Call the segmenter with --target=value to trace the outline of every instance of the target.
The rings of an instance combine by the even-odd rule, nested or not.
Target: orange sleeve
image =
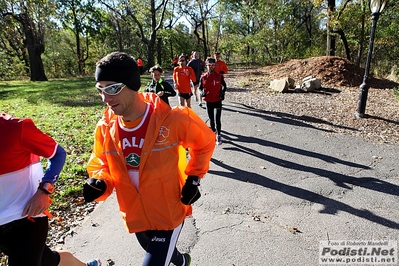
[[[109,171],[109,163],[105,155],[104,148],[102,144],[105,142],[105,137],[102,132],[101,127],[98,122],[95,131],[95,140],[91,156],[87,165],[87,172],[90,178],[96,178],[104,180],[106,184],[106,189],[105,193],[95,200],[96,202],[103,201],[111,195],[114,189],[114,182],[112,177]]]
[[[228,68],[225,62],[223,62],[223,64],[222,68],[224,72],[225,75],[228,71]]]
[[[176,83],[177,77],[177,73],[176,69],[178,68],[174,68],[173,75],[173,79],[174,83]]]

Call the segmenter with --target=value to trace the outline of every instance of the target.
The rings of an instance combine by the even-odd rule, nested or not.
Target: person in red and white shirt
[[[67,251],[52,251],[45,243],[48,231],[48,211],[51,201],[49,196],[54,190],[54,185],[64,165],[66,153],[62,147],[53,139],[38,129],[31,119],[16,118],[4,113],[0,113],[0,137],[2,144],[0,151],[0,251],[8,255],[8,266],[58,266],[97,266],[101,265],[100,261],[94,260],[84,264]],[[48,159],[47,169],[44,174],[40,157]]]

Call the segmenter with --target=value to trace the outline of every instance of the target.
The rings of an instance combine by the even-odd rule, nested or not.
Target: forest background
[[[29,79],[33,81],[44,81],[50,78],[59,78],[92,76],[95,68],[95,62],[108,53],[116,50],[128,52],[135,58],[142,57],[146,69],[158,63],[165,68],[171,68],[171,58],[177,54],[189,54],[194,50],[199,51],[202,59],[212,55],[216,51],[221,52],[224,60],[231,65],[236,64],[242,66],[262,66],[280,63],[287,60],[326,55],[335,55],[345,57],[359,66],[364,66],[368,49],[371,24],[371,16],[367,1],[361,0],[283,0],[173,0],[119,0],[115,1],[103,0],[0,0],[0,80]],[[371,66],[373,74],[381,76],[391,74],[396,75],[396,64],[399,58],[399,2],[389,1],[378,21]]]

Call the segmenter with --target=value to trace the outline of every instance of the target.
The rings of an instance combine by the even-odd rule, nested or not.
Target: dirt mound
[[[288,77],[293,78],[298,84],[304,78],[311,75],[321,80],[324,87],[334,88],[349,87],[359,87],[362,83],[365,70],[357,66],[350,61],[344,58],[335,56],[323,56],[304,59],[297,59],[288,61],[277,65],[267,66],[254,71],[252,74],[257,75],[262,75],[270,80]],[[369,86],[375,88],[393,88],[399,85],[397,83],[384,79],[377,79],[369,76]]]
[[[329,56],[324,56],[298,60],[292,60],[276,65],[253,69],[232,69],[225,77],[228,89],[226,99],[232,102],[240,103],[263,111],[267,114],[290,119],[299,123],[304,123],[328,132],[355,135],[376,142],[399,143],[399,102],[392,88],[398,88],[399,84],[386,79],[369,78],[370,91],[368,95],[366,111],[367,118],[362,119],[356,118],[360,90],[359,87],[363,81],[364,69],[360,68],[345,58]],[[322,80],[322,89],[307,93],[277,93],[268,88],[270,81],[287,77],[293,78],[297,85],[301,83],[302,79],[311,75]]]

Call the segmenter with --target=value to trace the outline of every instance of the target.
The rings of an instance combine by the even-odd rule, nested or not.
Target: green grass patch
[[[95,125],[102,116],[105,106],[94,87],[95,81],[91,76],[90,78],[79,78],[52,80],[44,82],[18,81],[14,81],[0,82],[0,101],[1,111],[20,118],[24,117],[32,119],[38,128],[55,139],[67,152],[67,157],[65,165],[56,185],[56,191],[52,197],[53,201],[51,208],[56,208],[63,207],[68,204],[68,197],[75,197],[81,195],[81,190],[87,176],[86,169],[86,165],[91,153],[93,144]],[[142,77],[143,88],[147,84],[151,77],[147,75]],[[45,168],[46,160],[43,160]]]
[[[151,80],[152,80],[152,76],[148,74],[144,74],[146,75],[142,75],[141,78],[141,83],[142,85],[140,91],[144,91],[146,89],[147,83],[148,85]]]
[[[395,96],[396,100],[398,100],[399,102],[399,87],[395,87],[393,90],[393,92]]]

